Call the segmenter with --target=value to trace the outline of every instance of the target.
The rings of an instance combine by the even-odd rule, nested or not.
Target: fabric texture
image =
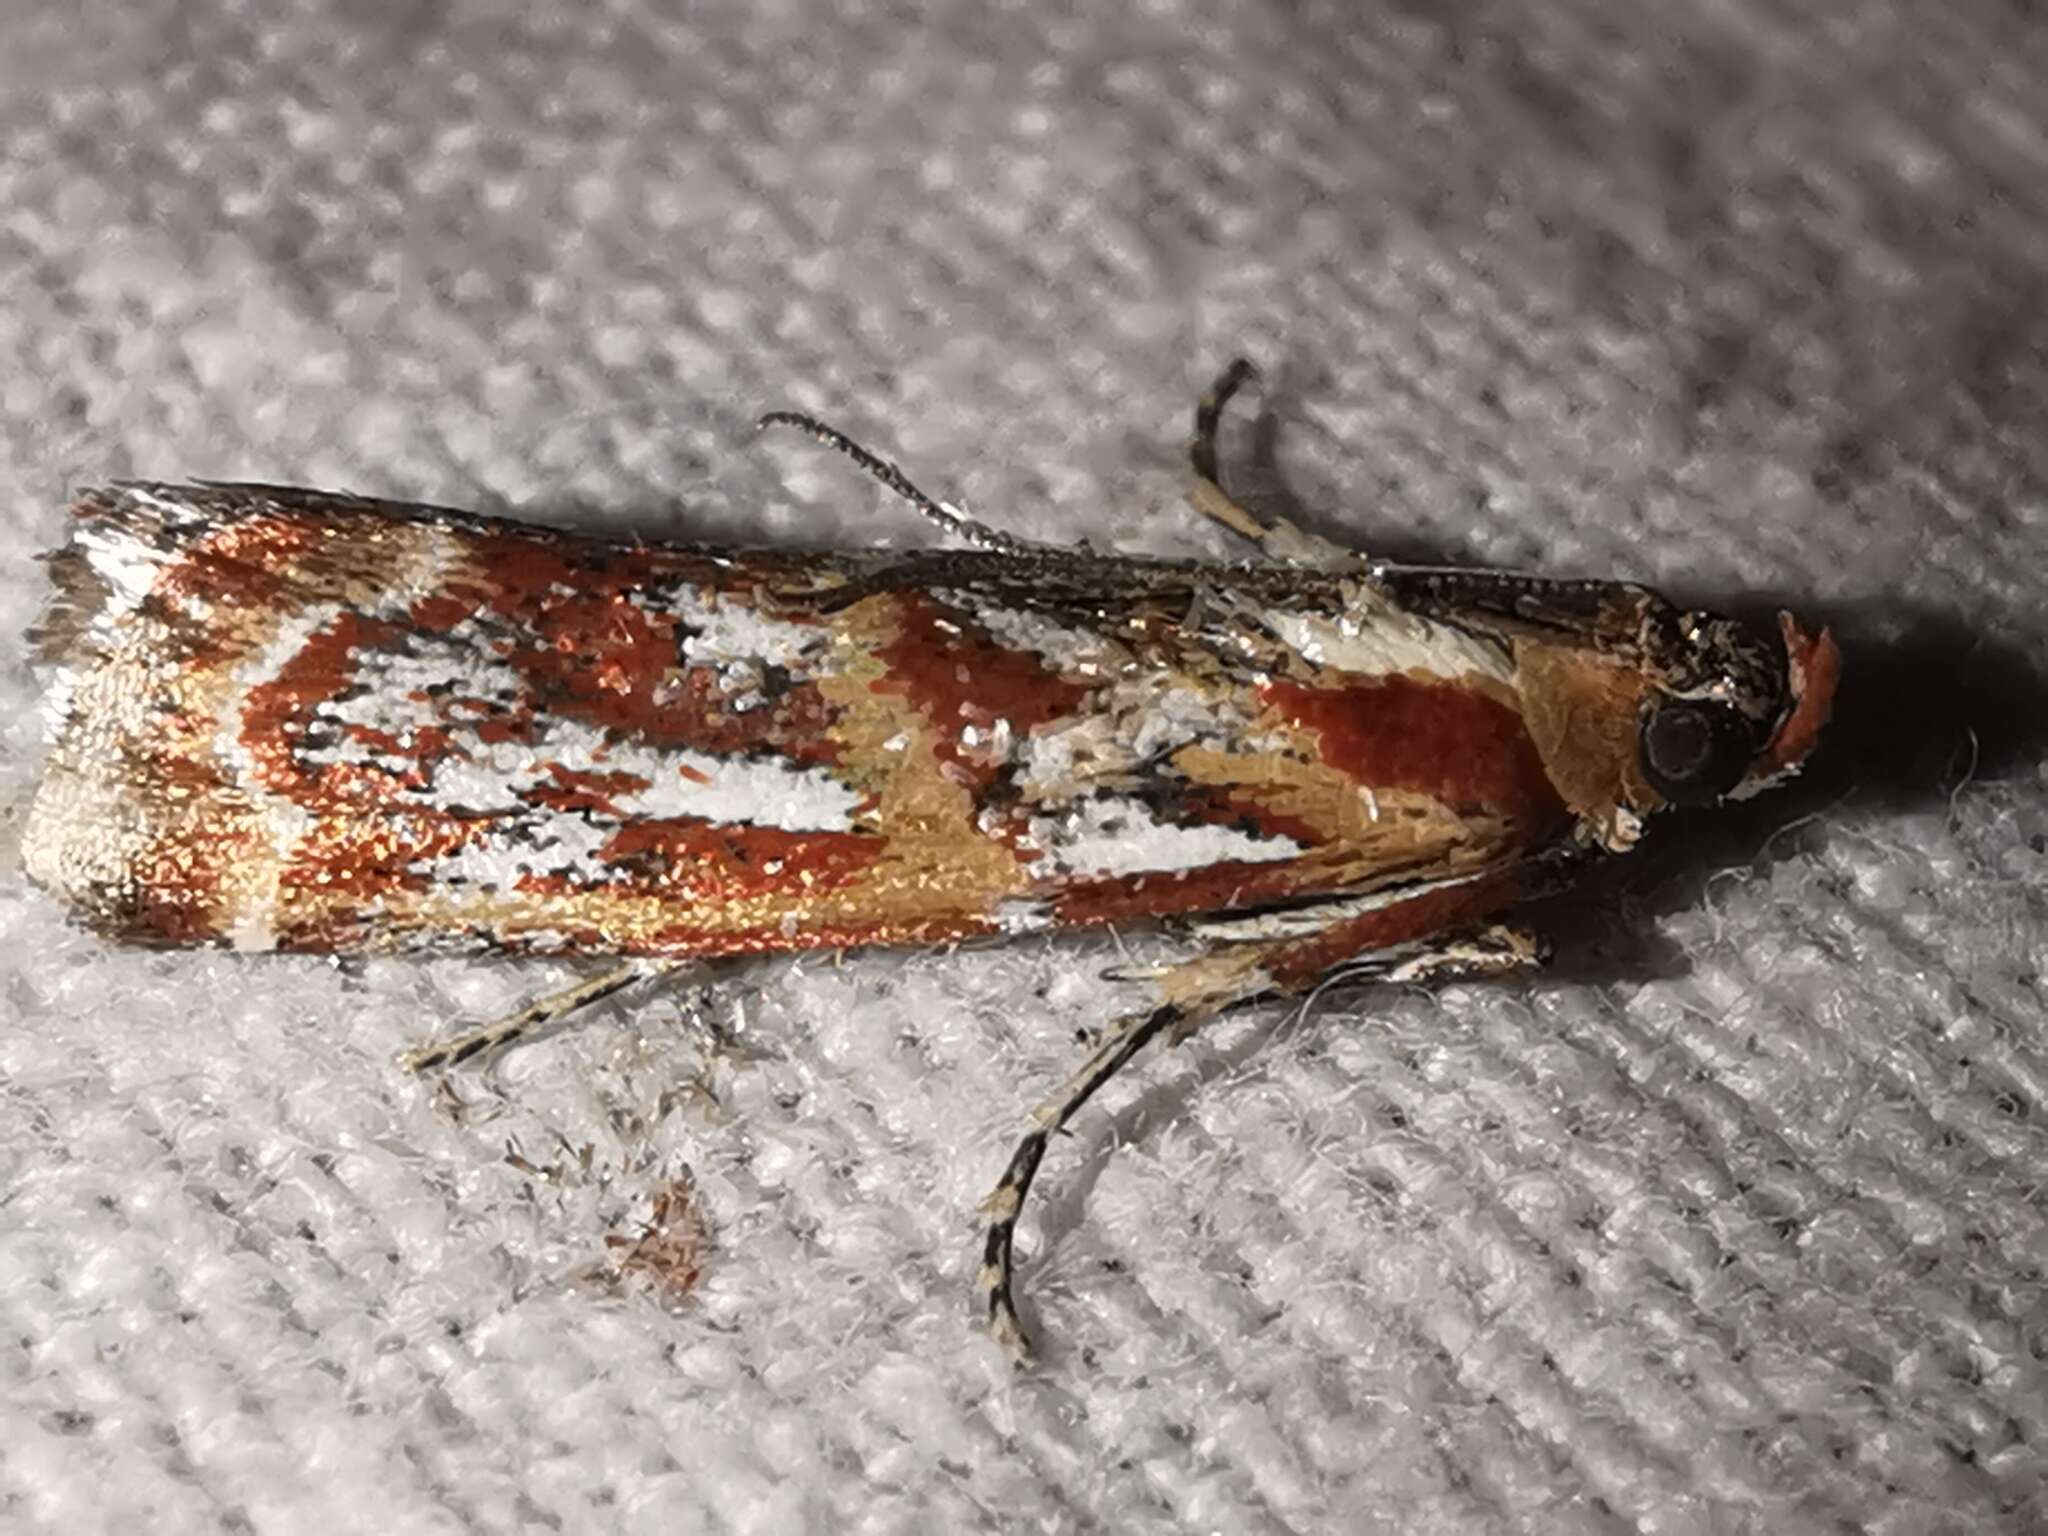
[[[565,983],[572,968],[395,959],[360,965],[112,950],[11,874],[0,882],[0,1523],[17,1530],[1236,1531],[2020,1532],[2048,1527],[2048,678],[2048,32],[2032,6],[1965,0],[1125,5],[318,3],[11,0],[0,58],[0,773],[18,806],[42,748],[24,631],[71,491],[115,477],[271,479],[494,510],[580,528],[761,543],[924,543],[936,536],[841,460],[749,427],[771,405],[817,410],[1003,529],[1136,552],[1229,553],[1180,500],[1194,395],[1235,352],[1266,366],[1263,399],[1233,420],[1225,451],[1245,499],[1381,553],[1654,581],[1683,597],[1832,622],[1848,672],[1822,758],[1798,784],[1728,812],[1677,819],[1544,917],[1560,960],[1536,981],[1345,995],[1245,1014],[1135,1064],[1055,1149],[1023,1239],[1024,1309],[1046,1340],[1043,1369],[1013,1378],[970,1314],[977,1212],[1028,1110],[1120,1000],[1113,938],[724,966],[608,1003],[588,1024],[435,1091],[393,1067],[399,1048]],[[687,1296],[626,1257],[680,1179],[706,1224]]]

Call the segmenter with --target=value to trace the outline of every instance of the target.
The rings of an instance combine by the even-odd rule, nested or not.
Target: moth
[[[614,541],[433,507],[263,485],[122,484],[80,496],[33,642],[50,675],[51,743],[21,844],[26,873],[96,931],[124,943],[336,954],[413,951],[613,957],[617,964],[505,1021],[409,1053],[414,1069],[448,1069],[641,979],[704,956],[950,942],[1135,923],[1166,929],[1182,956],[1150,978],[1147,1004],[1101,1030],[1078,1069],[1038,1105],[990,1199],[978,1289],[995,1336],[1019,1359],[1029,1347],[1012,1300],[1013,1234],[1051,1137],[1144,1046],[1255,1000],[1296,995],[1337,974],[1406,979],[1520,969],[1540,958],[1536,939],[1498,919],[1587,856],[1627,851],[1657,810],[1748,796],[1796,771],[1826,722],[1841,658],[1785,615],[1774,632],[1674,605],[1641,585],[1382,563],[1246,509],[1220,483],[1216,423],[1252,370],[1236,362],[1196,408],[1193,503],[1255,546],[1239,563],[1121,557],[1029,543],[990,531],[820,421],[771,413],[849,455],[968,548],[818,552]]]

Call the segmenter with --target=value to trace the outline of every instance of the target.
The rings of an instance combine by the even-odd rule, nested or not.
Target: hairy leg
[[[1197,402],[1194,435],[1188,447],[1195,480],[1188,497],[1196,510],[1253,543],[1274,560],[1325,570],[1366,569],[1370,563],[1360,554],[1305,531],[1283,518],[1263,519],[1234,498],[1223,487],[1215,442],[1222,411],[1244,383],[1257,378],[1257,369],[1244,358],[1235,358]]]
[[[999,1182],[982,1206],[988,1218],[977,1285],[992,1333],[1017,1365],[1029,1363],[1033,1348],[1015,1309],[1013,1249],[1016,1227],[1052,1137],[1145,1046],[1163,1034],[1174,1043],[1222,1012],[1259,998],[1302,994],[1329,982],[1374,978],[1408,981],[1521,970],[1541,963],[1542,948],[1525,932],[1496,925],[1477,927],[1457,921],[1497,904],[1501,887],[1486,879],[1439,883],[1405,900],[1371,905],[1354,899],[1330,902],[1319,927],[1296,911],[1286,936],[1220,940],[1202,954],[1156,976],[1160,1003],[1116,1020],[1070,1077],[1035,1108]]]
[[[580,1010],[613,995],[642,980],[666,974],[685,962],[643,959],[634,959],[592,978],[588,978],[540,998],[501,1020],[467,1030],[443,1042],[412,1048],[399,1057],[402,1068],[419,1073],[453,1067],[519,1043]]]

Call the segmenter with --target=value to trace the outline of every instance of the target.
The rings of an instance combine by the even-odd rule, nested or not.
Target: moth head
[[[1629,583],[1552,580],[1511,573],[1416,568],[1385,573],[1400,604],[1457,630],[1491,637],[1513,656],[1515,707],[1548,779],[1585,841],[1618,853],[1638,841],[1646,817],[1673,805],[1697,806],[1746,797],[1794,773],[1815,745],[1829,713],[1840,668],[1840,654],[1826,630],[1811,638],[1786,614],[1774,630],[1708,612],[1680,609],[1647,587]]]
[[[1521,714],[1551,782],[1588,841],[1617,853],[1636,843],[1647,817],[1670,806],[1703,806],[1749,796],[1793,773],[1813,748],[1830,709],[1841,658],[1829,634],[1808,637],[1790,617],[1782,615],[1776,633],[1720,615],[1679,609],[1645,588],[1616,584],[1588,591],[1575,612],[1544,591],[1540,626],[1529,623],[1530,598],[1522,599],[1513,640]]]
[[[1658,605],[1644,616],[1643,653],[1647,685],[1640,698],[1636,727],[1636,768],[1642,783],[1662,805],[1698,806],[1747,797],[1794,773],[1812,749],[1829,714],[1840,667],[1839,651],[1827,630],[1809,638],[1789,614],[1781,614],[1776,635],[1730,618]]]

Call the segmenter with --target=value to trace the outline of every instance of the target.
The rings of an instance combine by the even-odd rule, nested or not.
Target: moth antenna
[[[983,524],[951,504],[930,497],[909,480],[898,465],[870,451],[839,430],[805,413],[778,409],[762,415],[756,423],[757,431],[780,425],[792,426],[848,457],[895,494],[909,502],[925,518],[953,536],[980,548],[1006,554],[1030,553],[1031,544]]]

